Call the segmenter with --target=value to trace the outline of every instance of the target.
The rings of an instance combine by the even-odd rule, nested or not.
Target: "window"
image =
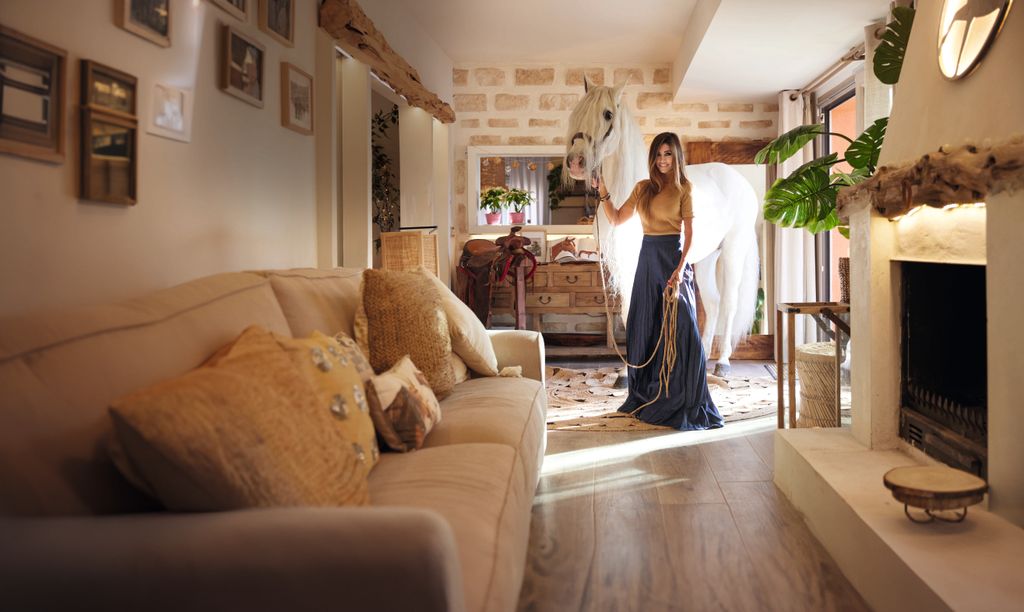
[[[822,301],[838,301],[841,295],[838,268],[839,257],[849,257],[849,241],[835,230],[816,236],[817,286],[818,299]],[[845,135],[852,139],[856,138],[858,105],[852,80],[822,100],[821,106],[821,117],[827,131]],[[842,159],[849,144],[847,140],[837,136],[828,136],[820,143],[822,156],[836,152]],[[834,171],[849,172],[853,169],[844,162],[833,166]]]

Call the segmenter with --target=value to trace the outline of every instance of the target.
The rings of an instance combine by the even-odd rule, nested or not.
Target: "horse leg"
[[[715,367],[714,374],[721,376],[728,375],[730,368],[730,357],[740,337],[749,333],[749,329],[737,329],[737,325],[748,325],[747,319],[751,318],[746,310],[751,308],[756,300],[757,262],[756,243],[740,232],[735,239],[727,240],[723,246],[720,260],[721,272],[721,288],[722,296],[719,317],[719,327],[722,331],[722,338],[720,346],[720,355]],[[745,315],[738,318],[737,314],[742,307]]]
[[[716,264],[719,255],[717,251],[693,265],[695,282],[700,292],[701,301],[705,315],[702,337],[702,345],[706,356],[710,358],[719,312],[720,297],[716,280]]]

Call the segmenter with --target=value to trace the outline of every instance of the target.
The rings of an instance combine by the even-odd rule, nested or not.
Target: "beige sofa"
[[[286,508],[200,514],[162,513],[120,477],[107,456],[104,443],[111,430],[106,405],[116,397],[194,368],[253,323],[278,333],[304,336],[314,330],[351,333],[361,270],[341,269],[224,274],[203,278],[131,301],[62,313],[0,320],[0,606],[8,609],[199,610],[513,610],[524,573],[531,507],[545,445],[544,349],[539,333],[520,331],[493,332],[491,338],[501,366],[523,365],[524,378],[475,378],[461,384],[442,402],[443,418],[420,450],[407,454],[385,453],[370,475],[371,507],[326,509]]]

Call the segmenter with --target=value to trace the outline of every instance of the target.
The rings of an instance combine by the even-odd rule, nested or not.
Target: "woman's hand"
[[[667,286],[677,288],[681,280],[682,267],[676,267],[670,275],[667,281]]]

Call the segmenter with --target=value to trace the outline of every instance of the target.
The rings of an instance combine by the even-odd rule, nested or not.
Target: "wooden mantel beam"
[[[452,108],[435,94],[424,87],[416,70],[391,48],[384,36],[380,33],[355,0],[325,0],[320,8],[319,16],[320,26],[336,40],[339,46],[356,59],[368,65],[373,72],[411,105],[425,110],[440,121],[449,124],[455,122],[455,114]]]
[[[967,144],[955,147],[943,147],[914,161],[894,166],[881,166],[870,179],[854,186],[841,189],[837,198],[837,212],[841,219],[848,219],[850,206],[865,198],[884,216],[891,218],[904,214],[918,205],[940,207],[950,204],[982,202],[992,195],[1024,188],[1024,135],[1018,135],[995,145],[979,145]]]

